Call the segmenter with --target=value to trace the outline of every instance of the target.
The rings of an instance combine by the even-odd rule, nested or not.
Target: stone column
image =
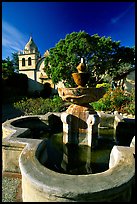
[[[69,143],[73,144],[77,144],[79,143],[78,134],[78,128],[76,123],[74,127],[75,120],[73,116],[74,115],[69,114],[65,112],[63,114],[62,112],[61,119],[63,123],[63,143],[65,144]]]
[[[100,118],[98,114],[92,114],[91,116],[90,114],[87,120],[88,129],[87,136],[87,140],[88,146],[92,147],[90,146],[95,147],[97,145],[98,137],[98,125],[100,122]]]
[[[77,105],[72,105],[68,108],[67,112],[62,113],[61,118],[61,119],[63,123],[63,143],[65,144],[69,143],[74,144],[79,144],[88,145],[90,148],[92,144],[93,141],[93,146],[96,146],[98,137],[98,125],[100,121],[100,119],[99,115],[95,113],[93,114],[91,114],[90,110],[86,107],[81,106]]]

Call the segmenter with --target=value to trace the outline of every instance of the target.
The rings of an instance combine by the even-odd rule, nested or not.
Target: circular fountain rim
[[[36,146],[32,146],[30,145],[25,148],[20,156],[19,160],[19,164],[21,171],[22,175],[28,178],[28,180],[37,186],[37,188],[42,188],[44,192],[51,191],[52,189],[52,194],[57,194],[61,197],[65,196],[74,198],[76,193],[84,195],[86,193],[92,193],[90,194],[107,191],[111,191],[112,187],[115,189],[120,188],[123,186],[123,182],[128,183],[132,178],[134,174],[134,170],[133,161],[135,159],[131,159],[131,155],[133,152],[132,148],[124,147],[114,146],[111,153],[114,156],[111,162],[111,168],[103,172],[98,173],[94,174],[82,175],[78,175],[62,174],[51,170],[41,164],[37,159],[35,154],[39,144]],[[127,167],[127,160],[129,161],[128,166],[128,170]],[[120,180],[121,177],[125,179]],[[88,182],[90,178],[91,182]],[[126,156],[124,155],[126,152]],[[33,171],[30,170],[33,169]],[[116,154],[116,159],[115,157]],[[75,183],[74,181],[75,178]]]

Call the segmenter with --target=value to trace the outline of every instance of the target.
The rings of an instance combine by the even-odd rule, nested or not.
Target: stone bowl
[[[89,73],[83,72],[79,73],[73,73],[72,76],[74,80],[75,83],[79,86],[85,87],[85,86],[87,83],[89,79]]]
[[[85,88],[87,87],[79,87],[75,88],[58,88],[58,92],[60,97],[65,101],[74,103],[75,104],[81,105],[82,104],[87,104],[91,102],[97,101],[101,98],[103,97],[103,96],[106,92],[104,88],[102,87],[98,88],[94,87]]]

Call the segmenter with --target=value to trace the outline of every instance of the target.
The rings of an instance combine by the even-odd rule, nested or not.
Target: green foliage
[[[52,99],[50,98],[45,99],[41,97],[39,98],[30,98],[26,97],[19,101],[14,103],[14,107],[18,109],[19,109],[25,113],[25,115],[45,114],[49,112],[61,112],[65,110],[64,103],[60,97],[58,96],[54,96]]]
[[[116,90],[109,89],[104,96],[100,100],[96,102],[92,102],[90,105],[96,110],[103,111],[117,111],[123,113],[131,114],[135,115],[135,90],[133,89],[131,93],[118,89],[114,89]],[[25,115],[45,114],[49,112],[61,112],[66,110],[66,103],[62,101],[62,99],[57,95],[52,98],[49,98],[45,99],[41,97],[39,98],[31,98],[25,97],[18,101],[19,102],[14,102],[14,107],[21,110],[21,111],[25,113]]]
[[[135,62],[135,49],[127,47],[120,47],[120,41],[112,41],[111,37],[104,37],[106,36],[100,37],[97,33],[91,36],[87,33],[83,31],[78,32],[74,32],[66,35],[65,39],[61,39],[56,45],[55,47],[49,50],[49,56],[46,57],[45,62],[45,71],[49,78],[51,78],[54,84],[56,84],[60,81],[63,81],[66,87],[74,87],[76,86],[71,75],[72,73],[77,72],[76,68],[80,62],[80,58],[84,58],[87,66],[87,72],[89,72],[90,78],[88,82],[88,86],[94,86],[102,80],[106,78],[107,79],[110,75],[110,83],[117,73],[117,75],[122,74],[123,70],[122,65],[126,63],[130,64],[132,66]]]
[[[113,42],[111,38],[110,37],[106,38],[105,36],[101,37],[96,34],[91,36],[87,33],[83,31],[79,31],[81,32],[73,32],[70,34],[66,35],[65,39],[61,39],[56,45],[55,47],[50,49],[49,52],[49,56],[46,57],[45,62],[45,71],[49,78],[51,78],[54,84],[56,84],[60,81],[63,81],[66,86],[76,87],[74,86],[76,86],[71,75],[72,73],[77,72],[76,68],[80,62],[80,58],[84,58],[87,65],[87,70],[85,71],[89,72],[90,77],[89,84],[90,86],[92,83],[92,86],[99,82],[104,76],[107,72],[112,70],[113,65],[112,64],[112,57],[116,52],[119,46],[120,42]]]
[[[135,101],[131,103],[129,103],[129,105],[124,108],[124,111],[128,114],[136,115],[135,114]]]
[[[13,64],[9,57],[8,57],[4,60],[2,60],[2,78],[5,79],[12,75],[14,72]]]
[[[2,60],[2,78],[5,79],[9,77],[10,76],[19,69],[19,64],[18,53],[12,53],[12,61],[8,56],[6,59]]]
[[[127,92],[119,89],[120,88],[115,88],[117,89],[113,90],[110,88],[106,93],[100,100],[96,102],[92,102],[91,104],[95,110],[104,111],[117,111],[122,113],[135,114],[135,90],[131,90],[133,91],[130,93]]]
[[[129,114],[135,115],[135,89],[132,89],[130,94],[129,95],[129,104],[128,102],[127,106],[124,107],[124,111]]]
[[[113,78],[113,80],[116,80],[117,82],[117,79],[121,79],[122,78],[120,77],[125,75],[126,76],[129,72],[130,71],[133,69],[131,63],[123,63],[123,62],[119,64],[116,65],[118,66],[112,74],[111,74]]]
[[[111,84],[109,83],[104,83],[100,84],[98,84],[97,83],[96,88],[104,87],[107,91],[110,87],[111,89]]]
[[[16,52],[12,53],[12,61],[14,69],[14,71],[18,71],[19,69],[19,61],[18,54],[19,53]]]
[[[120,64],[118,63],[131,63],[129,64],[134,65],[135,63],[135,48],[131,48],[122,46],[121,48],[120,46],[115,54],[115,58],[113,59],[117,62],[116,63]]]

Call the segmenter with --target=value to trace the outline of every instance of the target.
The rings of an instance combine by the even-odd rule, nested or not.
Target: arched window
[[[31,65],[31,57],[29,57],[28,60],[28,65]]]
[[[22,66],[25,66],[25,58],[22,58]]]

